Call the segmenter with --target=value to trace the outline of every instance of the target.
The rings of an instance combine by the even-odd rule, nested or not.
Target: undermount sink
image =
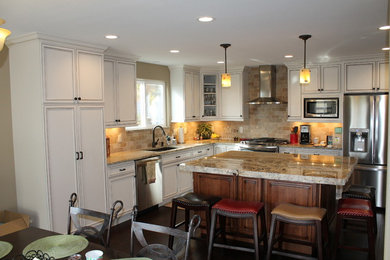
[[[162,147],[156,148],[146,149],[146,151],[156,151],[154,152],[162,151],[166,151],[176,149],[179,147],[166,146],[168,147]]]

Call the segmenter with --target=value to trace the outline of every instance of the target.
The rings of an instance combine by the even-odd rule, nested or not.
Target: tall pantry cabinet
[[[12,39],[9,46],[12,115],[15,169],[18,210],[32,216],[33,225],[62,233],[66,232],[68,209],[68,200],[71,193],[76,191],[79,196],[79,206],[106,212],[105,173],[103,90],[103,48],[34,33]]]

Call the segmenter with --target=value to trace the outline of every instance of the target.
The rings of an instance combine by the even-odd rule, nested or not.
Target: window
[[[146,128],[151,128],[157,125],[166,126],[166,96],[165,83],[160,81],[144,80],[137,80],[137,127],[127,127],[130,131],[131,129]]]

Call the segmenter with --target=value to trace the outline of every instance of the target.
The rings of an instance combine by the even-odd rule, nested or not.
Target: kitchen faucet
[[[166,136],[166,134],[162,126],[158,125],[154,127],[152,133],[153,133],[152,142],[152,147],[157,147],[155,146],[159,143],[157,142],[159,141],[155,142],[155,132],[156,128],[161,128],[162,131],[164,136]]]

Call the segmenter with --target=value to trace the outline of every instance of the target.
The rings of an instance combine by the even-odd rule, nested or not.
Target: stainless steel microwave
[[[339,118],[339,98],[304,98],[304,118]]]

